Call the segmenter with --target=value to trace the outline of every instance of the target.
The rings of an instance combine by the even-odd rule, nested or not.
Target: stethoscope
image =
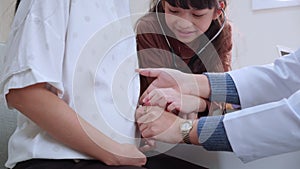
[[[176,68],[178,68],[176,61],[175,62],[176,57],[174,51],[174,50],[171,45],[167,37],[161,22],[159,17],[158,10],[158,6],[161,1],[162,0],[158,0],[155,7],[156,12],[156,16],[161,30],[163,34],[168,46],[171,53],[173,62],[173,66]],[[219,35],[224,28],[225,24],[226,24],[227,20],[226,14],[223,8],[219,7],[219,8],[224,16],[224,20],[221,26],[221,27],[217,33],[197,52],[198,57],[208,45]]]

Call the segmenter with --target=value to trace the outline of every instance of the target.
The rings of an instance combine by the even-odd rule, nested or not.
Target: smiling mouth
[[[177,30],[177,32],[179,35],[184,37],[192,35],[194,32],[195,31],[185,31]]]

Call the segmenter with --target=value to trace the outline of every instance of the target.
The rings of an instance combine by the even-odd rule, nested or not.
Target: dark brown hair
[[[17,10],[21,0],[17,0],[16,2],[15,11],[16,13]]]

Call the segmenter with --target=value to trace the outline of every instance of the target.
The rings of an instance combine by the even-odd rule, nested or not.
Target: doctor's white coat
[[[300,150],[300,50],[287,56],[279,58],[272,64],[261,66],[252,66],[230,72],[231,75],[236,85],[240,98],[242,110],[226,115],[224,119],[224,123],[228,138],[235,153],[243,162],[248,162],[265,157]]]

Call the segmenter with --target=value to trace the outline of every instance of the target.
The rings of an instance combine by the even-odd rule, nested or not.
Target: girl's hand
[[[180,111],[179,116],[186,119],[192,119],[196,117],[195,115],[199,112],[204,112],[207,106],[207,105],[205,100],[199,97],[198,97],[191,95],[183,95],[176,91],[175,89],[171,88],[162,88],[158,89],[153,90],[147,95],[145,97],[142,101],[145,105],[154,106],[158,106],[162,108],[165,108],[167,111],[172,112],[176,114]]]

